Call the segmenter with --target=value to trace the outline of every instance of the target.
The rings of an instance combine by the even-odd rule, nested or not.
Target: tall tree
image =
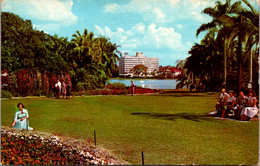
[[[202,31],[206,31],[206,30],[218,32],[221,29],[225,29],[225,34],[222,33],[221,38],[224,38],[224,43],[223,41],[224,47],[223,46],[224,50],[223,49],[224,56],[224,82],[226,86],[226,78],[227,72],[226,74],[227,67],[226,69],[227,49],[226,40],[230,37],[229,34],[230,34],[227,26],[223,21],[223,16],[227,14],[233,13],[237,13],[241,11],[241,2],[239,1],[236,2],[231,5],[231,1],[230,0],[226,0],[226,3],[222,4],[220,1],[216,1],[216,5],[212,8],[212,7],[207,8],[202,11],[202,13],[206,14],[212,17],[213,18],[212,21],[206,24],[202,24],[198,30],[197,31],[196,35],[198,36]]]
[[[76,31],[76,32],[77,33],[72,35],[73,39],[72,39],[69,47],[71,48],[71,51],[69,59],[70,61],[69,65],[74,72],[72,75],[73,82],[75,83],[79,82],[83,82],[86,80],[87,74],[87,69],[91,69],[90,65],[91,65],[95,57],[94,58],[93,49],[92,45],[93,46],[94,35],[92,32],[90,33],[89,34],[86,28],[81,36],[80,31]]]
[[[241,14],[244,18],[246,22],[247,26],[246,29],[247,27],[246,33],[247,31],[245,38],[245,53],[249,58],[249,71],[250,75],[249,82],[252,82],[253,74],[253,57],[255,56],[258,62],[258,55],[257,53],[259,49],[259,11],[256,10],[247,0],[243,0],[243,1],[250,10],[248,10],[244,9],[241,13]],[[258,65],[255,65],[255,68],[258,68]],[[256,71],[258,71],[257,69]]]

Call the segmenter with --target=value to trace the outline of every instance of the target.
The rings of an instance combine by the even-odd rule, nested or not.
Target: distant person
[[[13,124],[12,122],[12,127],[15,128],[19,129],[20,130],[24,129],[33,130],[33,128],[29,127],[29,123],[28,121],[29,115],[27,109],[24,109],[24,105],[22,103],[18,103],[17,105],[18,109],[15,114]]]
[[[62,81],[61,86],[61,93],[63,97],[63,99],[65,99],[66,93],[66,85],[64,81]]]
[[[61,87],[61,83],[58,78],[57,81],[55,85],[56,92],[56,96],[55,94],[56,98],[58,98],[60,97]]]
[[[195,85],[193,84],[191,85],[190,86],[190,92],[194,91],[192,90],[195,89]]]
[[[239,97],[238,97],[236,102],[237,106],[237,108],[235,114],[236,119],[240,119],[241,117],[241,112],[246,106],[248,99],[248,97],[244,95],[245,94],[241,91],[239,94]]]
[[[67,84],[66,89],[66,98],[68,98],[69,99],[71,95],[71,84]]]
[[[234,93],[231,89],[229,92],[229,96],[225,103],[224,104],[224,109],[222,109],[222,113],[221,118],[223,118],[229,114],[227,113],[230,113],[233,109],[234,106],[236,102],[236,96],[235,98]]]
[[[255,97],[255,93],[254,91],[250,91],[248,95],[247,107],[242,110],[241,113],[242,117],[241,118],[242,121],[246,120],[250,120],[249,119],[254,117],[259,111],[256,105],[257,101],[257,98]]]
[[[134,95],[135,91],[135,84],[133,80],[131,80],[131,91],[132,97]]]
[[[224,109],[225,103],[226,103],[228,98],[230,97],[229,94],[226,93],[226,89],[224,88],[222,88],[221,93],[219,97],[219,101],[218,102],[215,106],[216,108],[216,112],[220,115],[222,115],[222,110]]]

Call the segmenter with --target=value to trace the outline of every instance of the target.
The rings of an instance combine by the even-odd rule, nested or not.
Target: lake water
[[[176,79],[126,79],[128,78],[124,79],[117,78],[119,79],[112,78],[108,80],[108,82],[113,83],[118,82],[123,83],[127,86],[130,86],[131,84],[131,80],[133,80],[136,86],[139,86],[144,88],[159,89],[176,89]]]

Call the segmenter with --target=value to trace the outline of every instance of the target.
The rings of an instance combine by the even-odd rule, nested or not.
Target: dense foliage
[[[3,72],[7,75],[5,76],[1,75],[2,83],[2,90],[3,90],[7,91],[3,94],[7,94],[7,92],[12,92],[10,93],[14,96],[42,96],[40,95],[48,96],[52,96],[54,92],[54,85],[56,82],[57,78],[64,80],[66,84],[71,84],[71,79],[69,74],[68,73],[60,74],[59,75],[45,71],[45,72],[41,73],[38,71],[21,69],[17,71],[9,73],[5,69]],[[7,97],[9,96],[3,95],[1,96],[3,97]]]
[[[204,9],[202,13],[212,17],[212,21],[201,25],[197,32],[197,37],[203,30],[207,32],[201,43],[195,43],[189,52],[190,56],[185,61],[183,77],[179,81],[178,87],[189,86],[192,82],[197,85],[201,83],[205,85],[207,89],[219,91],[221,87],[226,87],[227,89],[240,90],[246,90],[248,83],[252,81],[253,87],[258,93],[259,83],[258,85],[259,56],[258,58],[259,50],[259,11],[253,8],[247,0],[239,1],[235,1],[232,5],[230,0],[227,0],[223,5],[220,1],[216,1],[216,6]],[[252,74],[250,74],[250,70],[252,67]],[[252,65],[249,64],[252,59]],[[244,4],[247,8],[243,7]]]
[[[69,42],[67,38],[57,36],[57,35],[52,36],[36,29],[34,29],[30,20],[23,20],[17,15],[7,12],[2,12],[1,17],[2,22],[1,25],[2,30],[1,33],[2,38],[1,47],[1,65],[2,71],[7,69],[8,77],[12,77],[11,85],[9,85],[12,93],[17,93],[23,89],[25,93],[26,90],[33,91],[27,86],[31,85],[30,78],[40,74],[46,79],[51,79],[52,74],[61,79],[62,75],[69,74],[74,88],[79,83],[86,83],[90,89],[103,87],[107,78],[112,76],[113,73],[118,70],[118,66],[116,64],[118,57],[116,53],[117,49],[117,45],[111,43],[108,38],[102,36],[95,38],[92,32],[88,33],[87,29],[85,29],[82,35],[79,31],[72,35],[73,39]],[[45,87],[39,90],[45,92],[48,88]],[[48,86],[53,86],[51,81]],[[16,87],[12,87],[10,86],[16,85]],[[24,74],[27,76],[22,76]]]
[[[10,93],[10,92],[5,90],[1,90],[1,98],[9,98],[13,97],[12,93]]]

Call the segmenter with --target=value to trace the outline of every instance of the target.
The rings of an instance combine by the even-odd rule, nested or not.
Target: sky
[[[14,13],[25,19],[30,19],[35,29],[41,30],[51,35],[57,34],[60,37],[67,37],[70,41],[77,30],[82,34],[85,29],[94,33],[95,37],[101,36],[108,37],[112,43],[116,43],[120,52],[133,56],[138,52],[143,52],[144,56],[151,57],[159,57],[159,64],[164,66],[169,65],[175,66],[177,60],[184,60],[189,56],[188,52],[195,43],[199,43],[206,33],[202,33],[196,38],[196,30],[204,23],[210,22],[212,18],[200,12],[207,7],[212,7],[216,4],[214,0],[1,0],[1,10]],[[253,5],[258,7],[259,0],[248,0]],[[224,3],[224,0],[219,0]]]

